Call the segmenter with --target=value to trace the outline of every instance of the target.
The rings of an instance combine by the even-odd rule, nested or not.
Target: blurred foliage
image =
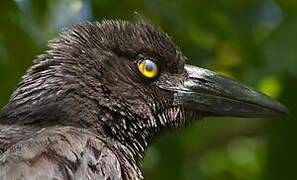
[[[146,179],[162,180],[166,179],[187,180],[197,179],[218,180],[251,180],[264,179],[271,180],[296,179],[297,145],[296,141],[297,133],[297,97],[297,1],[293,0],[206,0],[187,0],[181,1],[171,0],[61,0],[2,0],[0,8],[0,108],[5,105],[21,77],[29,66],[33,64],[33,59],[47,49],[46,42],[59,34],[66,27],[70,27],[80,22],[108,19],[122,19],[134,21],[143,19],[162,29],[168,33],[189,59],[188,63],[194,64],[208,68],[258,88],[287,105],[291,112],[290,118],[262,119],[207,118],[184,130],[179,131],[162,138],[154,145],[148,149],[147,154],[143,162],[143,169]]]

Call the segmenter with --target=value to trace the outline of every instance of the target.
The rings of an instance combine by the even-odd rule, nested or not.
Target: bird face
[[[266,117],[280,116],[289,113],[284,106],[260,92],[252,88],[208,70],[185,64],[185,58],[166,33],[145,23],[134,24],[122,21],[104,21],[106,22],[83,25],[79,25],[72,30],[66,31],[62,37],[51,42],[51,46],[57,51],[66,46],[72,57],[77,57],[76,64],[85,75],[82,79],[89,80],[86,91],[89,97],[94,97],[100,110],[99,121],[103,121],[103,128],[109,133],[125,142],[132,137],[138,139],[145,144],[158,135],[162,129],[177,128],[189,123],[193,119],[199,119],[205,116]],[[69,64],[64,68],[69,70]],[[85,88],[80,87],[79,91]]]
[[[10,104],[17,103],[21,98],[23,102],[16,105],[18,107],[30,106],[29,110],[34,112],[15,111],[24,114],[30,114],[30,125],[39,122],[41,118],[32,118],[43,112],[58,112],[56,116],[49,120],[67,124],[73,124],[87,128],[91,128],[131,146],[141,152],[163,129],[176,128],[186,125],[193,119],[199,119],[205,116],[269,117],[283,115],[289,113],[283,105],[254,89],[205,69],[185,64],[185,58],[166,33],[145,23],[134,24],[123,21],[104,21],[100,23],[91,23],[78,25],[74,28],[66,31],[58,38],[50,42],[51,50],[47,54],[39,56],[36,65],[29,69],[28,74],[24,77],[17,90],[12,97]],[[53,116],[52,113],[43,117]],[[20,120],[26,122],[25,117]],[[19,114],[12,117],[20,117]]]

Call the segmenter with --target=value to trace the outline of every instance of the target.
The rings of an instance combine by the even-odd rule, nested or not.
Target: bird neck
[[[96,128],[97,132],[105,135],[112,138],[114,140],[125,146],[127,151],[132,154],[134,159],[138,162],[142,157],[148,145],[150,144],[151,134],[148,129],[144,128],[141,124],[136,122],[141,122],[141,120],[137,119],[137,117],[134,118],[136,119],[131,120],[131,118],[124,116],[117,112],[107,112],[102,115],[104,116],[100,118],[102,128]],[[98,130],[102,131],[104,132],[98,132]]]

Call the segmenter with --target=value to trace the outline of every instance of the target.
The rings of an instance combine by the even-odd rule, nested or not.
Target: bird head
[[[65,30],[60,37],[50,41],[49,45],[51,49],[45,54],[38,57],[35,65],[30,68],[11,98],[10,103],[6,109],[11,109],[10,105],[19,110],[13,113],[6,113],[12,119],[17,119],[18,124],[29,125],[51,124],[72,125],[90,129],[128,145],[137,151],[143,151],[164,129],[175,129],[207,116],[265,117],[272,117],[286,114],[287,110],[283,105],[260,92],[252,88],[208,70],[185,64],[186,59],[172,41],[170,37],[160,29],[155,29],[151,25],[142,22],[134,24],[126,21],[104,21],[92,23],[80,24],[71,29]]]

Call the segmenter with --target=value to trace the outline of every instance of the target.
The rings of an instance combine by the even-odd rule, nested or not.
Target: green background
[[[289,117],[271,119],[207,118],[186,129],[180,130],[160,139],[157,143],[149,148],[142,163],[142,168],[146,179],[162,180],[166,179],[177,180],[192,180],[197,179],[204,180],[256,180],[260,179],[275,180],[290,180],[297,179],[297,141],[297,100],[296,96],[297,90],[297,0],[185,0],[181,1],[173,0],[80,0],[1,0],[0,9],[0,108],[5,105],[20,79],[37,55],[47,50],[47,41],[55,37],[66,27],[70,27],[80,22],[108,19],[121,19],[133,21],[144,19],[167,32],[181,49],[184,55],[188,57],[188,63],[210,69],[254,87],[279,100],[288,107],[291,113]]]

